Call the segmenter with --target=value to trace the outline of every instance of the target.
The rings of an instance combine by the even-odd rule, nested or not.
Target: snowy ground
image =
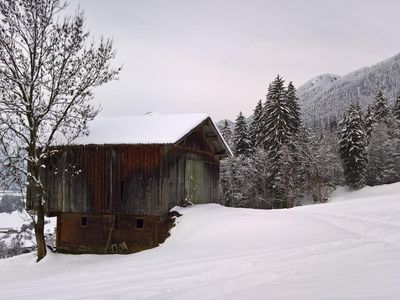
[[[29,225],[32,221],[28,214],[24,211],[14,211],[11,213],[5,213],[7,212],[0,213],[0,229],[9,228],[15,229],[18,232],[9,234],[5,233],[0,233],[0,241],[4,241],[8,247],[12,244],[12,239],[20,235],[21,245],[23,247],[29,247],[34,246],[34,231],[28,229],[24,232],[20,232],[23,225]],[[45,234],[48,235],[54,233],[56,225],[56,218],[46,218],[45,230]],[[0,298],[1,300],[1,293]],[[1,269],[0,272],[1,275]]]
[[[339,189],[333,196],[330,203],[326,204],[305,206],[292,209],[270,211],[227,208],[216,205],[202,205],[178,210],[184,215],[179,218],[170,238],[158,248],[131,255],[111,255],[107,256],[50,254],[37,265],[32,254],[23,255],[0,261],[0,299],[219,299],[400,299],[400,183],[391,185],[365,189],[351,194]]]
[[[0,213],[0,228],[12,228],[18,230],[20,229],[23,224],[29,224],[31,221],[29,217],[25,212],[14,211],[11,213],[5,213],[7,212]]]

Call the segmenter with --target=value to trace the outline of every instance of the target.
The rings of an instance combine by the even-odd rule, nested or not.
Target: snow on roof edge
[[[210,117],[206,114],[167,114],[163,115],[151,113],[139,116],[123,117],[98,117],[89,123],[89,128],[90,132],[88,136],[79,137],[69,145],[88,145],[93,144],[97,145],[118,144],[135,144],[139,145],[154,144],[173,144],[177,142],[199,125]]]
[[[198,123],[198,124],[194,126],[181,136],[177,139],[176,140],[173,144],[174,144],[180,141],[181,140],[187,135],[194,129],[201,124],[206,120],[207,120],[209,117],[211,121],[211,118],[206,114],[201,114],[205,116],[205,118],[199,122]]]
[[[234,156],[232,151],[231,150],[229,146],[225,140],[222,134],[218,128],[219,127],[215,125],[217,124],[210,118],[211,121],[213,125],[221,139],[231,157],[233,157]]]

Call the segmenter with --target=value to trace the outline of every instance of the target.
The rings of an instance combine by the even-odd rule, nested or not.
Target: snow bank
[[[382,185],[373,187],[367,186],[357,191],[349,192],[348,188],[344,187],[340,187],[334,191],[330,197],[329,201],[334,202],[346,200],[367,200],[367,199],[371,200],[376,199],[376,201],[383,197],[386,199],[395,197],[400,200],[400,192],[399,183],[394,184]]]
[[[0,261],[1,297],[7,299],[222,299],[400,299],[399,275],[400,271],[400,183],[391,185],[365,189],[354,193],[339,191],[334,195],[332,203],[300,207],[292,209],[268,211],[249,209],[236,209],[210,204],[178,209],[183,216],[177,219],[177,226],[172,229],[172,236],[160,247],[132,255],[72,255],[50,254],[37,265],[33,253]]]

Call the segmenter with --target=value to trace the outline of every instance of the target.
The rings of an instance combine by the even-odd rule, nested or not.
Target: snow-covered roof
[[[89,144],[172,144],[179,141],[192,130],[209,118],[207,114],[175,114],[163,115],[155,113],[149,113],[141,116],[119,117],[98,117],[89,123],[90,135],[76,139],[72,144],[82,145]],[[229,149],[215,126],[217,132],[225,146]]]

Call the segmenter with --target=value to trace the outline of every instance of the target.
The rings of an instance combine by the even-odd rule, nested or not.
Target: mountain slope
[[[72,255],[50,254],[39,264],[35,264],[33,253],[0,261],[1,299],[204,299],[365,299],[400,299],[400,287],[398,282],[400,271],[400,214],[398,200],[400,183],[384,186],[370,187],[351,193],[339,189],[331,199],[331,203],[268,211],[263,210],[228,208],[213,204],[202,205],[178,209],[184,215],[179,218],[170,238],[158,248],[131,255]]]
[[[304,120],[310,121],[316,118],[320,120],[326,119],[333,115],[340,118],[351,103],[359,102],[362,108],[372,103],[379,89],[383,89],[391,104],[393,104],[395,98],[400,95],[400,54],[397,55],[375,65],[357,70],[341,77],[334,75],[321,75],[314,78],[298,88],[298,95],[302,109]]]
[[[334,82],[339,79],[340,79],[340,75],[328,74],[323,74],[315,77],[311,79],[301,86],[299,88],[297,93],[302,94],[303,98],[308,96],[309,98],[312,94],[317,93],[321,91],[325,86],[330,84]]]

